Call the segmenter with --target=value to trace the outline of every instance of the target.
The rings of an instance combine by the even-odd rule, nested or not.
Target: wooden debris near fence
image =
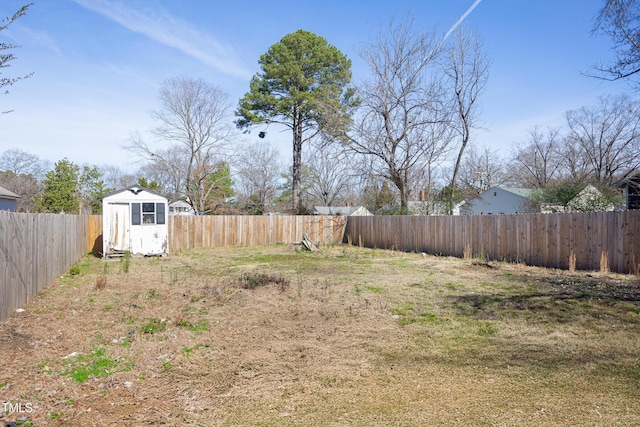
[[[303,233],[303,237],[301,241],[299,242],[293,242],[293,245],[295,249],[304,249],[310,251],[319,251],[320,249],[316,243],[309,239],[307,233]]]

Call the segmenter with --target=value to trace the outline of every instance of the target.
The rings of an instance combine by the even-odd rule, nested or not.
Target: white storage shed
[[[134,255],[142,255],[146,256],[168,254],[168,237],[167,214],[168,199],[158,193],[139,187],[133,187],[128,189],[112,192],[103,198],[103,258],[123,256],[127,251]]]

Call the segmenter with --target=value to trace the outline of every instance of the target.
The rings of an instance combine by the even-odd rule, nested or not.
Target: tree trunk
[[[292,193],[293,211],[296,215],[299,213],[301,208],[300,204],[301,182],[301,172],[302,162],[301,158],[302,144],[302,124],[300,120],[296,123],[294,123],[293,132],[293,152],[292,185]]]
[[[461,147],[457,157],[450,186],[450,197],[449,197],[447,210],[449,215],[453,215],[453,208],[454,204],[456,183],[464,151],[466,147],[468,141],[468,137],[464,136]]]

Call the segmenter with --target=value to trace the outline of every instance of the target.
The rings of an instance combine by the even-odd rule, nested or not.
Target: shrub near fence
[[[87,252],[87,216],[56,214],[29,214],[0,211],[0,320],[4,319],[34,296],[58,275],[67,271],[69,267]]]
[[[640,211],[623,211],[559,214],[533,214],[466,216],[395,216],[349,217],[345,232],[345,241],[365,246],[461,257],[466,256],[480,256],[494,260],[502,260],[546,267],[568,269],[571,257],[575,257],[575,268],[583,270],[599,270],[604,259],[608,260],[608,268],[613,272],[637,274],[640,266]]]

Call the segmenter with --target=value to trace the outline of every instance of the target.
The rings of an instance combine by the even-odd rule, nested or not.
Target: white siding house
[[[539,212],[530,201],[532,190],[520,188],[510,188],[497,186],[489,189],[475,197],[469,200],[460,207],[460,213],[464,215],[499,214],[509,214],[535,212]]]
[[[169,215],[195,215],[195,211],[194,211],[193,207],[186,202],[182,200],[178,200],[169,204]]]
[[[127,189],[113,192],[103,198],[103,258],[121,256],[128,252],[134,255],[161,255],[168,254],[168,228],[167,223],[168,199],[157,193],[138,187],[134,187]]]

